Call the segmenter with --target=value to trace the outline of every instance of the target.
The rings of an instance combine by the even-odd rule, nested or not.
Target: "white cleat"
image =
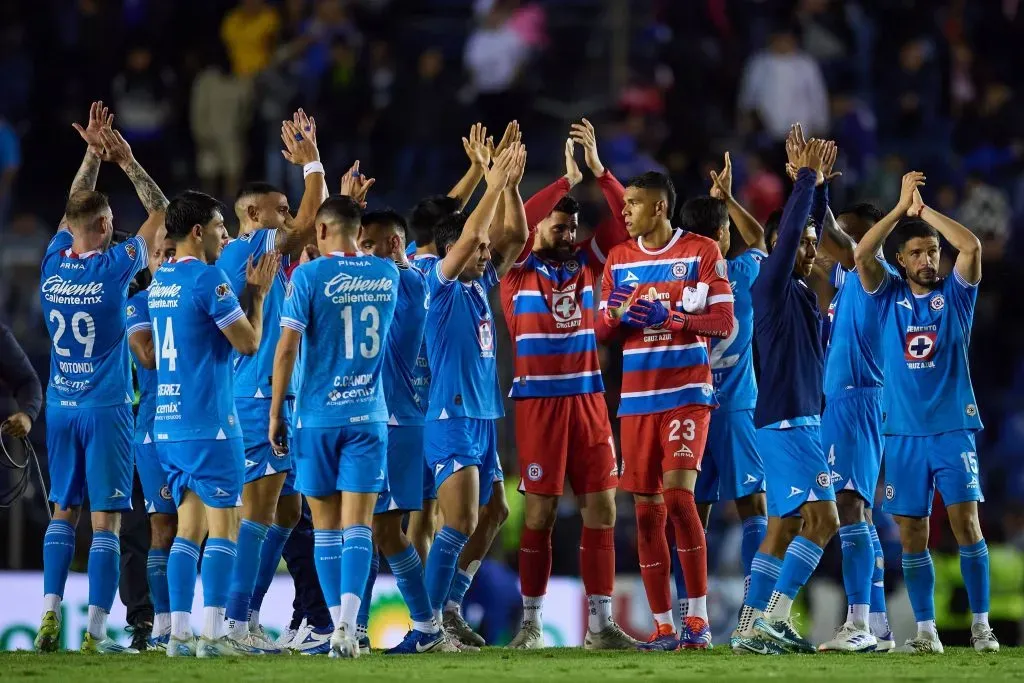
[[[875,651],[877,653],[887,653],[893,651],[896,646],[895,639],[891,630],[883,634],[874,634],[876,638],[877,644]]]
[[[544,648],[543,635],[539,624],[534,621],[526,621],[522,625],[520,630],[507,647],[511,649],[540,649]]]
[[[196,654],[197,658],[210,658],[256,656],[261,656],[265,653],[258,649],[253,648],[238,640],[231,639],[225,635],[216,639],[200,638]]]
[[[859,628],[847,621],[837,631],[833,639],[821,644],[818,649],[822,651],[855,652],[872,652],[876,650],[878,643],[876,638],[866,629]]]
[[[935,634],[923,633],[919,632],[915,638],[908,639],[903,646],[896,647],[894,652],[900,653],[921,654],[941,654],[945,651],[936,633]]]
[[[286,654],[291,654],[291,650],[279,646],[275,643],[267,638],[261,633],[250,630],[240,636],[229,636],[229,638],[246,647],[261,651],[265,654],[273,655]]]
[[[589,650],[635,650],[638,641],[625,633],[617,623],[611,621],[605,628],[597,632],[590,631],[588,627],[583,648]]]
[[[986,625],[976,625],[972,627],[972,633],[971,642],[975,650],[980,653],[998,652],[1000,648],[999,642],[997,640],[992,629]]]
[[[300,633],[307,623],[304,617],[297,629],[286,628],[274,642],[277,647],[284,648],[293,648],[293,643],[298,633]]]
[[[334,658],[350,658],[354,659],[360,657],[360,652],[358,642],[354,634],[349,632],[344,624],[335,630],[331,637],[330,644],[331,649],[329,657]]]
[[[183,639],[179,639],[171,635],[166,646],[166,656],[171,657],[195,657],[197,653],[197,640],[194,636]]]

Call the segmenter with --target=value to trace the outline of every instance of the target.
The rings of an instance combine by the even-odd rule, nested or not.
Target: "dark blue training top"
[[[808,222],[814,198],[816,173],[804,167],[799,172],[793,191],[784,209],[775,248],[761,264],[761,271],[751,290],[754,310],[754,330],[759,362],[759,390],[754,419],[756,427],[784,428],[819,423],[822,404],[823,350],[821,339],[822,321],[815,294],[802,280],[793,275],[797,251]]]

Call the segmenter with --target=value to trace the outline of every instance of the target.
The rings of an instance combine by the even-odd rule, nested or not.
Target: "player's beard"
[[[914,271],[907,270],[907,276],[909,280],[921,287],[930,289],[935,288],[938,283],[937,270],[930,268],[921,268]],[[923,272],[927,275],[922,275]]]
[[[569,260],[574,254],[574,245],[570,243],[563,245],[561,244],[543,245],[539,251],[539,255],[543,258],[550,261],[559,262]]]

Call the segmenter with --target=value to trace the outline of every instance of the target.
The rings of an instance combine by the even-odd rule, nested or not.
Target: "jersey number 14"
[[[159,323],[153,325],[153,341],[155,354],[156,368],[160,369],[162,360],[167,362],[167,367],[168,371],[172,372],[176,371],[176,359],[178,354],[176,350],[175,345],[173,326],[173,320],[167,317],[163,333],[158,333]]]

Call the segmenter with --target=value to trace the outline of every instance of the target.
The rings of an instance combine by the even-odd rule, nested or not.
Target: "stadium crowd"
[[[974,322],[971,370],[986,428],[978,437],[980,476],[987,498],[982,523],[988,541],[1024,548],[1024,469],[1018,456],[1024,410],[1024,357],[1019,351],[1020,304],[1012,293],[1013,262],[1024,212],[1024,119],[1020,107],[1020,53],[1011,48],[1024,32],[1018,3],[758,1],[629,4],[627,16],[613,15],[605,2],[542,2],[317,2],[151,3],[94,1],[6,5],[0,64],[0,247],[0,306],[42,377],[48,376],[48,340],[38,300],[39,267],[76,157],[69,121],[78,120],[83,101],[104,94],[132,151],[166,190],[196,186],[231,202],[246,179],[265,179],[295,199],[303,194],[303,179],[281,155],[280,122],[300,105],[322,122],[321,158],[330,182],[355,159],[379,182],[366,198],[370,207],[411,207],[424,195],[447,191],[468,163],[458,140],[477,118],[494,134],[516,117],[531,155],[523,186],[532,190],[567,172],[560,154],[567,121],[587,113],[599,132],[602,162],[622,180],[652,169],[669,173],[681,198],[708,194],[710,173],[730,150],[735,196],[762,225],[789,195],[784,141],[794,120],[802,122],[809,137],[835,139],[840,153],[831,201],[835,208],[866,200],[886,210],[899,200],[900,177],[911,167],[927,170],[924,201],[972,229],[982,243],[985,272]],[[608,54],[613,16],[629,20],[628,76],[609,90],[608,69],[594,68]],[[638,565],[633,507],[620,493],[616,570],[629,573]],[[556,524],[552,562],[555,573],[578,574],[578,522]],[[599,183],[588,179],[577,191],[584,233],[600,227],[607,215]],[[725,504],[716,508],[709,534],[709,567],[736,521]],[[622,367],[617,353],[600,350],[609,406],[618,406]],[[144,220],[129,192],[114,189],[111,202],[121,227]],[[894,528],[877,519],[892,579],[899,574],[899,544]],[[506,327],[496,321],[502,387],[511,386],[512,366]],[[504,426],[497,440],[507,472],[518,471],[515,431]],[[956,551],[939,505],[933,521],[932,548]],[[50,36],[49,60],[34,59],[42,31]],[[838,548],[823,559],[823,569],[839,576]],[[607,12],[605,23],[579,18],[596,7]],[[506,547],[517,548],[517,521],[511,520]],[[46,452],[42,425],[32,433],[39,452]],[[567,504],[556,513],[575,520],[576,509]],[[597,57],[582,64],[582,42]],[[821,257],[815,268],[827,273],[833,264]]]

